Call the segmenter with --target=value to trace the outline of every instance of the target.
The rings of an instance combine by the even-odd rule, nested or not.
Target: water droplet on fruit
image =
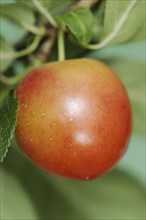
[[[70,142],[70,137],[67,137],[66,140],[68,142]]]
[[[30,141],[31,142],[34,140],[31,138]]]
[[[69,121],[73,121],[73,118],[70,118]]]
[[[48,139],[51,141],[54,139],[51,137]]]
[[[66,144],[66,148],[69,149],[73,146],[72,141],[70,137],[66,137],[66,141],[65,139]]]
[[[45,116],[45,113],[43,111],[42,116]]]

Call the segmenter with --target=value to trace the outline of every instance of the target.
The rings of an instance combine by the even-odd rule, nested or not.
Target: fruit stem
[[[27,55],[31,53],[36,49],[40,42],[42,38],[42,36],[38,36],[40,35],[36,36],[34,40],[31,45],[27,48],[26,48],[23,50],[16,52],[5,52],[1,53],[1,58],[2,62],[4,60],[14,59],[22,57]]]
[[[65,50],[64,37],[64,33],[63,28],[60,28],[58,31],[58,60],[60,61],[64,61],[65,59]]]
[[[58,26],[57,22],[56,21],[53,17],[48,10],[47,11],[45,7],[43,7],[43,5],[37,0],[32,0],[32,1],[37,9],[38,9],[38,11],[42,13],[47,19],[54,28],[57,28]]]

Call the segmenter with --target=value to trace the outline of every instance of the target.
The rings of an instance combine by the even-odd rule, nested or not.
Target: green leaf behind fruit
[[[64,29],[67,28],[73,36],[77,39],[79,43],[83,44],[87,44],[92,38],[93,33],[92,32],[92,28],[94,24],[94,18],[90,10],[88,9],[84,9],[82,8],[71,11],[68,12],[57,16],[56,19],[58,22]]]
[[[131,41],[133,37],[135,40],[140,39],[144,39],[143,31],[140,30],[145,30],[144,26],[143,28],[143,24],[145,21],[145,12],[144,7],[145,9],[145,0],[133,0],[119,1],[107,0],[105,6],[104,19],[103,30],[100,41],[104,41],[105,39],[109,39],[108,44],[111,43],[121,43],[129,41]],[[139,35],[136,38],[135,35]]]
[[[12,63],[13,61],[12,57],[10,60],[9,58],[7,59],[4,55],[5,53],[9,54],[10,53],[14,53],[14,50],[12,46],[1,37],[0,38],[0,44],[1,48],[0,55],[1,53],[0,59],[1,63],[0,64],[0,72],[2,72],[6,70],[7,70],[8,66],[9,68]]]
[[[6,4],[15,3],[15,0],[1,0],[0,3],[1,4]]]
[[[1,16],[5,17],[15,22],[16,24],[21,26],[29,31],[34,32],[36,32],[37,31],[35,27],[34,28],[35,19],[36,21],[35,16],[33,12],[29,6],[18,3],[17,4],[13,4],[3,5],[1,7]]]

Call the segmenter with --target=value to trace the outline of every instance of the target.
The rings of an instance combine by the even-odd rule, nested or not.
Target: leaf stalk
[[[64,33],[63,28],[60,28],[58,31],[58,60],[60,61],[64,61],[65,59],[65,50],[64,37]]]
[[[37,0],[32,0],[33,3],[40,13],[44,15],[50,23],[54,28],[57,28],[58,26],[57,22],[55,20],[48,10],[45,9],[41,3]]]

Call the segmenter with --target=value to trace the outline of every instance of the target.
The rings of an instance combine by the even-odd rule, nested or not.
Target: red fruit
[[[120,80],[108,66],[98,61],[87,59],[78,59],[74,60],[69,60],[62,62],[56,62],[44,65],[30,72],[23,80],[16,90],[16,95],[20,103],[20,107],[18,117],[18,122],[16,130],[16,137],[20,146],[32,161],[47,171],[55,173],[63,176],[80,179],[91,179],[99,176],[110,170],[117,162],[126,150],[131,130],[131,110],[129,100],[125,89]]]

